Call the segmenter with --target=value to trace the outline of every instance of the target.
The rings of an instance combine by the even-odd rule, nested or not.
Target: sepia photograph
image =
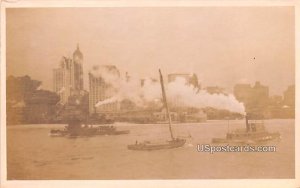
[[[135,6],[77,7],[6,7],[3,20],[5,40],[2,44],[2,70],[2,90],[1,103],[5,112],[1,111],[1,131],[5,130],[5,158],[5,173],[7,181],[22,180],[206,180],[296,179],[295,92],[296,81],[295,6]]]

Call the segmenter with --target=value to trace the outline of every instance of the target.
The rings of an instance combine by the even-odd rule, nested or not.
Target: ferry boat
[[[55,137],[62,137],[66,136],[71,137],[78,137],[82,136],[84,137],[88,136],[105,135],[114,135],[129,134],[130,131],[128,130],[117,130],[116,127],[107,125],[103,126],[83,125],[80,124],[80,122],[72,121],[73,122],[69,122],[68,126],[66,126],[63,130],[57,129],[53,129],[51,130],[49,135]]]

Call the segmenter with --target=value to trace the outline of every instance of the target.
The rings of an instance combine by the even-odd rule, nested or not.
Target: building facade
[[[259,82],[256,82],[252,88],[250,84],[239,84],[235,85],[234,90],[234,94],[238,101],[243,102],[246,108],[247,113],[248,112],[254,112],[265,113],[268,107],[269,99],[269,89],[268,87],[263,85]]]
[[[224,88],[223,88],[216,86],[209,86],[204,89],[210,94],[220,94],[227,95]]]
[[[74,94],[76,94],[81,93],[79,92],[83,90],[83,55],[80,50],[78,45],[77,48],[74,52],[72,58],[64,57],[61,59],[59,68],[54,69],[53,72],[53,91],[57,93],[60,97],[60,104],[64,104],[68,101],[68,97]]]
[[[291,85],[287,88],[288,89],[284,91],[284,104],[290,107],[294,108],[295,106],[295,85]]]
[[[118,100],[114,98],[114,96],[117,92],[118,88],[113,84],[118,82],[120,78],[120,73],[118,69],[114,66],[112,65],[105,65],[101,66],[95,66],[89,73],[89,113],[91,114],[95,113],[99,114],[103,113],[107,114],[116,113],[120,108],[119,101],[116,101]]]

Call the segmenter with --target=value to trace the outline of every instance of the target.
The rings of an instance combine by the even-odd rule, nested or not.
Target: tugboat
[[[68,114],[66,118],[65,119],[68,123],[69,124],[63,128],[65,129],[52,129],[49,134],[50,136],[55,137],[65,137],[63,136],[72,137],[83,137],[101,135],[114,135],[127,134],[131,131],[127,130],[118,130],[113,126],[108,123],[113,123],[113,121],[111,120],[102,119],[101,121],[95,119],[94,115],[90,118],[84,118],[80,117],[80,115]],[[105,125],[96,126],[94,123],[100,123]],[[80,114],[80,112],[76,113]]]
[[[106,118],[105,115],[99,116],[96,112],[89,117],[84,108],[80,106],[82,103],[80,99],[70,97],[68,103],[66,104],[61,112],[64,121],[69,124],[63,128],[65,129],[51,129],[49,135],[53,137],[86,137],[100,135],[116,135],[127,134],[131,131],[127,130],[118,130],[110,124],[114,123],[113,119]],[[104,125],[98,126],[98,124],[106,124]]]
[[[151,143],[150,141],[146,141],[139,143],[136,140],[135,144],[129,145],[128,144],[128,149],[131,150],[148,150],[148,151],[152,150],[169,149],[181,147],[186,143],[186,140],[181,138],[175,138],[173,135],[172,129],[171,118],[169,111],[166,95],[165,91],[164,86],[163,78],[160,70],[159,69],[161,87],[162,91],[162,96],[168,119],[169,128],[171,139],[171,140],[161,143]]]
[[[246,129],[238,129],[233,131],[226,134],[226,138],[214,138],[212,139],[212,143],[233,143],[242,144],[257,143],[278,139],[280,139],[280,133],[278,132],[271,133],[266,130],[264,124],[263,118],[261,119],[248,119],[252,117],[249,113],[245,116],[246,124]],[[251,115],[253,116],[255,116],[255,115]]]

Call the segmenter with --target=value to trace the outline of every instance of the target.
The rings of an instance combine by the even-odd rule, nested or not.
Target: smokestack
[[[246,123],[246,129],[248,133],[250,129],[250,126],[248,120],[248,116],[249,116],[247,112],[245,117]]]
[[[125,77],[126,75],[126,82],[129,82],[130,81],[130,77],[127,71]]]

